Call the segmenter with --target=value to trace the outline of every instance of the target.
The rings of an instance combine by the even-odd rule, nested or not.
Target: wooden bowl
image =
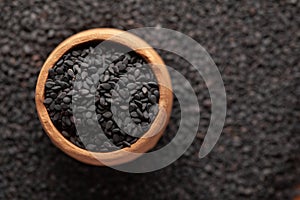
[[[162,135],[168,123],[171,111],[173,100],[172,90],[170,77],[164,62],[152,47],[140,38],[130,33],[116,29],[106,28],[98,28],[81,32],[70,37],[58,45],[58,46],[48,57],[41,70],[37,81],[35,99],[37,111],[40,121],[45,131],[55,145],[68,155],[82,162],[89,164],[101,166],[104,165],[116,165],[128,162],[135,159],[155,146],[157,142]],[[48,75],[48,70],[53,67],[56,63],[67,51],[80,44],[92,41],[99,41],[101,40],[108,40],[127,46],[143,57],[151,66],[152,70],[156,77],[159,85],[160,98],[159,99],[159,111],[150,128],[142,137],[129,147],[121,149],[116,151],[103,153],[99,152],[91,152],[78,147],[65,138],[56,128],[53,124],[43,103],[45,90],[45,85]]]

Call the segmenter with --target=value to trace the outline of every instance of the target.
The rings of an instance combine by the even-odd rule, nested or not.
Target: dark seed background
[[[182,199],[292,199],[296,185],[300,184],[299,127],[299,113],[300,42],[300,3],[296,0],[266,1],[177,1],[170,0],[150,1],[98,1],[94,0],[66,1],[42,1],[26,0],[22,1],[0,0],[0,99],[0,199]],[[210,112],[210,101],[204,81],[194,73],[191,67],[185,62],[173,55],[162,52],[163,58],[169,66],[175,66],[191,83],[197,93],[202,112],[199,131],[197,138],[185,154],[173,164],[161,170],[145,174],[129,174],[116,171],[109,168],[102,168],[85,165],[70,158],[55,147],[44,133],[37,117],[34,100],[34,93],[37,77],[43,63],[51,51],[64,39],[80,31],[96,27],[112,27],[126,30],[146,26],[155,26],[168,28],[180,31],[192,37],[206,49],[218,66],[226,87],[228,106],[226,123],[221,137],[214,149],[206,158],[199,160],[197,156],[209,122]],[[175,101],[172,117],[165,135],[160,142],[160,146],[166,144],[176,130],[180,119],[180,109]]]

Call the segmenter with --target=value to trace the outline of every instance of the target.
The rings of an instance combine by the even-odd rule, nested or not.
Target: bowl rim
[[[45,131],[53,143],[60,149],[70,156],[82,162],[89,164],[101,166],[102,165],[118,165],[135,159],[142,155],[134,153],[144,153],[154,147],[157,142],[162,135],[168,123],[170,117],[173,99],[171,80],[167,69],[162,59],[152,47],[140,38],[128,32],[111,28],[96,28],[80,32],[68,38],[59,44],[51,53],[43,65],[37,80],[35,98],[37,112],[41,123]],[[159,104],[159,110],[157,115],[151,125],[148,131],[144,134],[145,138],[140,138],[129,147],[123,148],[119,150],[111,152],[91,152],[85,149],[78,147],[63,136],[60,132],[54,125],[43,102],[44,98],[45,85],[48,75],[48,70],[53,67],[58,60],[67,52],[74,47],[84,43],[99,40],[107,40],[121,44],[130,48],[145,59],[149,63],[152,70],[156,77],[159,87],[160,96],[158,106]]]

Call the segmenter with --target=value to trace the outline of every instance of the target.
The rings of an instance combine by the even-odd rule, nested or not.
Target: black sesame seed
[[[81,73],[81,78],[84,80],[88,75],[88,73],[84,71]]]
[[[63,102],[68,104],[69,102],[70,104],[71,100],[69,97],[64,97],[63,100]]]
[[[157,102],[157,99],[155,95],[151,95],[150,98],[151,103],[153,103],[153,104]]]
[[[56,104],[54,107],[55,110],[60,111],[61,109],[61,105]]]
[[[141,119],[138,118],[134,118],[132,119],[136,124],[141,123]]]
[[[87,84],[92,85],[94,84],[91,78],[89,76],[87,79],[86,77],[86,82]]]
[[[89,69],[88,67],[88,72],[91,74],[93,74],[97,72],[97,68],[95,67],[90,67]]]
[[[66,92],[60,92],[58,96],[57,97],[57,98],[62,99],[67,95]]]
[[[128,106],[126,105],[122,105],[119,107],[123,110],[128,110]]]
[[[70,60],[66,60],[64,63],[70,66],[74,65],[74,62]]]
[[[135,77],[138,77],[140,74],[140,70],[138,68],[137,71],[136,69],[134,73]]]
[[[148,82],[148,85],[151,87],[158,87],[157,83],[155,82]]]
[[[139,117],[143,118],[143,113],[139,110],[141,109],[137,109],[136,112],[137,113]],[[134,116],[133,115],[133,117],[134,117]]]
[[[72,54],[71,52],[72,56],[75,56],[76,57],[80,55],[81,54],[77,51],[72,51]]]
[[[121,96],[121,97],[125,99],[129,97],[129,93],[128,90],[123,89],[119,91],[119,92]]]
[[[137,112],[131,112],[131,116],[137,118],[138,116]]]
[[[113,132],[111,133],[116,134],[120,132],[120,129],[118,128],[116,128],[111,131]]]
[[[61,132],[64,137],[68,138],[69,137],[69,133],[67,131],[63,131]]]
[[[87,125],[92,126],[94,125],[94,120],[92,119],[87,119]]]
[[[67,116],[65,119],[65,123],[67,126],[71,126],[71,122],[69,118]]]
[[[146,87],[143,87],[142,90],[143,94],[147,94],[148,90]]]
[[[99,75],[97,74],[92,74],[91,76],[95,84],[96,83],[99,81]]]
[[[111,77],[107,74],[106,74],[103,79],[103,82],[105,82],[109,80],[110,78]]]
[[[87,112],[86,115],[87,118],[91,118],[92,117],[92,113],[91,112]]]
[[[51,81],[47,81],[45,85],[47,89],[48,88],[52,88],[55,84],[55,83]]]
[[[136,88],[136,84],[134,83],[129,83],[127,86],[128,89],[132,90]]]
[[[64,72],[63,68],[61,67],[57,68],[56,67],[56,72],[59,74],[63,74]]]
[[[61,103],[61,107],[64,111],[65,110],[69,108],[69,105],[64,103]]]
[[[145,110],[147,106],[147,103],[143,103],[142,106],[142,110]]]
[[[83,68],[87,68],[89,66],[88,63],[82,63],[79,65]]]
[[[84,84],[80,81],[77,81],[75,84],[75,88],[77,89],[81,89],[83,85]]]
[[[159,91],[157,90],[156,89],[153,93],[156,97],[158,100],[159,96]]]
[[[52,92],[51,94],[50,92],[50,97],[53,98],[53,99],[57,97],[57,93]]]
[[[134,101],[136,105],[140,108],[142,108],[142,102],[140,100],[136,100]]]
[[[124,146],[128,147],[132,146],[131,145],[129,142],[125,141],[123,141]]]
[[[106,124],[105,128],[107,129],[105,130],[108,130],[112,127],[113,123],[110,119]]]
[[[80,92],[82,95],[85,95],[89,93],[89,90],[85,89],[81,89]]]
[[[132,103],[130,103],[129,108],[129,110],[130,112],[136,109],[137,108],[136,104]]]
[[[67,72],[69,76],[74,77],[75,75],[72,69],[68,69],[68,72]]]
[[[104,89],[109,90],[111,87],[112,86],[108,83],[102,83],[100,86]]]
[[[59,66],[63,63],[63,59],[61,59],[55,64],[58,66]]]
[[[48,104],[47,105],[52,103],[53,99],[49,98],[47,98],[44,100],[44,104]]]
[[[73,66],[73,70],[77,73],[81,73],[81,69],[80,68],[77,64]]]
[[[62,89],[61,88],[61,86],[56,86],[52,87],[53,92],[54,91]]]
[[[112,115],[112,113],[108,111],[109,112],[106,112],[102,115],[106,118],[110,118]]]
[[[113,142],[115,143],[119,143],[121,140],[120,136],[116,134],[114,134],[113,137]]]

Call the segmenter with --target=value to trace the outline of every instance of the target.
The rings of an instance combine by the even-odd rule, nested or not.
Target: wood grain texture
[[[295,195],[293,199],[294,200],[300,200],[300,185],[299,185],[295,187]]]
[[[41,123],[45,131],[55,145],[68,155],[80,161],[88,164],[100,166],[105,165],[116,165],[128,162],[140,156],[142,154],[131,154],[134,153],[144,153],[154,147],[159,139],[162,135],[168,123],[172,107],[173,99],[172,89],[170,77],[166,67],[163,61],[153,48],[140,38],[127,32],[115,29],[107,28],[98,28],[81,32],[70,37],[61,43],[59,45],[48,57],[41,70],[37,81],[35,99],[37,112]],[[96,40],[107,40],[119,43],[129,47],[143,57],[150,65],[158,81],[160,94],[159,105],[159,111],[149,130],[145,133],[143,137],[129,147],[117,151],[104,153],[96,152],[90,152],[84,149],[77,147],[64,137],[56,128],[53,124],[43,103],[44,99],[45,85],[48,75],[48,70],[53,67],[58,60],[70,49],[80,44]]]

